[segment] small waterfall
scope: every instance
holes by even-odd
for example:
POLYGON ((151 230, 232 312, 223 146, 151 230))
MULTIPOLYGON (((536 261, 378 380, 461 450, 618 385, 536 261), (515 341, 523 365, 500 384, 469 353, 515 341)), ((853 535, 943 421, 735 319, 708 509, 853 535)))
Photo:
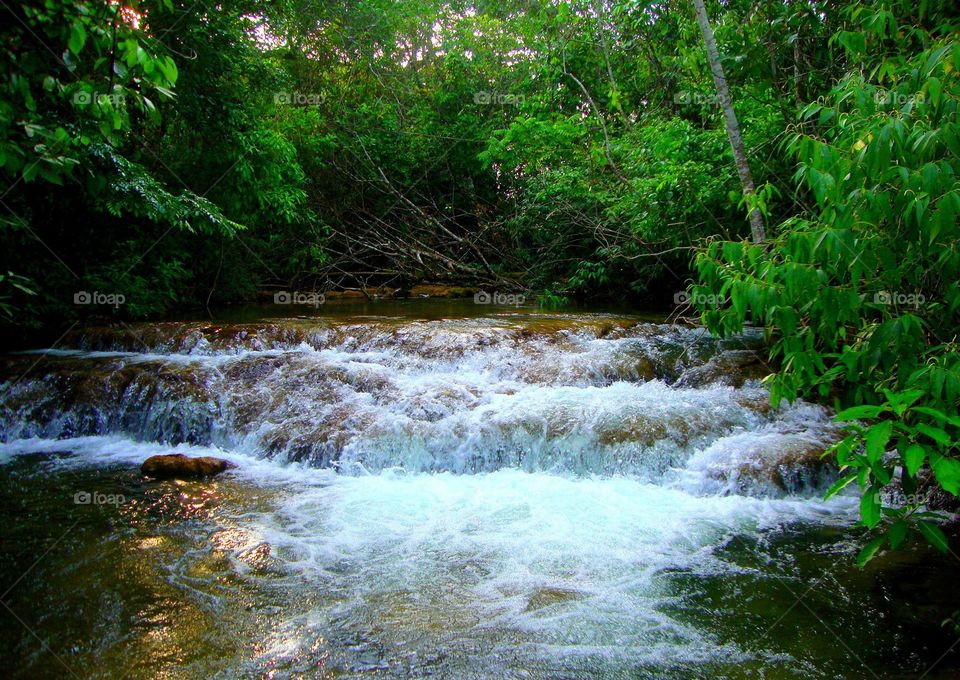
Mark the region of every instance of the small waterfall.
POLYGON ((828 409, 801 401, 774 409, 760 380, 769 373, 759 331, 722 341, 696 328, 601 314, 554 314, 489 310, 486 317, 430 319, 428 306, 416 305, 402 316, 271 319, 249 324, 167 323, 89 328, 69 335, 54 350, 5 356, 0 368, 0 491, 15 502, 14 540, 41 537, 23 568, 42 555, 34 578, 21 580, 16 610, 38 601, 46 632, 64 622, 52 650, 80 643, 93 669, 107 649, 145 678, 186 672, 190 677, 311 676, 322 671, 349 677, 696 677, 855 677, 856 660, 822 653, 815 621, 804 619, 793 592, 804 593, 823 620, 846 620, 852 647, 899 669, 905 648, 896 629, 882 638, 896 614, 886 593, 849 569, 860 540, 856 494, 821 499, 837 470, 820 455, 840 435, 828 409), (136 468, 150 455, 173 453, 227 457, 236 467, 214 479, 148 480, 136 468), (104 583, 127 589, 91 638, 88 605, 104 592, 104 583), (183 651, 216 629, 206 660, 184 661, 183 651), (124 502, 81 504, 91 494, 124 502), (59 593, 72 593, 73 608, 61 606, 59 593))
POLYGON ((837 435, 825 410, 802 402, 773 411, 758 380, 767 373, 757 333, 721 342, 697 328, 641 322, 612 316, 504 314, 488 318, 411 321, 398 318, 328 320, 292 319, 245 325, 175 323, 95 328, 71 334, 57 350, 24 354, 7 364, 0 415, 1 440, 120 434, 144 442, 213 446, 282 461, 300 461, 352 475, 398 468, 411 472, 478 473, 510 468, 570 475, 626 475, 639 480, 677 485, 695 493, 783 494, 821 487, 832 475, 817 456, 837 435), (42 367, 17 381, 24 367, 40 358, 42 367))

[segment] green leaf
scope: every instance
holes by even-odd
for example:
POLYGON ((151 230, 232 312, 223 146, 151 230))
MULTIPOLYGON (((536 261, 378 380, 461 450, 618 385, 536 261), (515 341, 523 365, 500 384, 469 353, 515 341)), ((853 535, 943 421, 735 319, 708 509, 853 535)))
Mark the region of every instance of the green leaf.
POLYGON ((165 78, 171 85, 175 83, 178 77, 178 71, 175 63, 170 57, 162 57, 156 61, 156 64, 165 78))
POLYGON ((898 393, 894 393, 888 390, 883 390, 886 396, 897 416, 902 416, 907 408, 926 393, 922 390, 914 390, 898 393))
POLYGON ((951 443, 951 438, 944 430, 922 423, 917 425, 917 430, 942 445, 947 446, 951 443))
POLYGON ((926 538, 928 542, 942 552, 949 552, 949 544, 946 536, 936 523, 925 521, 920 521, 917 526, 921 534, 926 538))
POLYGON ((908 526, 907 521, 901 520, 894 523, 891 527, 889 533, 889 538, 891 546, 895 551, 903 542, 907 534, 908 526))
POLYGON ((77 56, 82 49, 86 41, 86 31, 82 23, 77 22, 71 25, 70 34, 68 41, 68 50, 77 56))
POLYGON ((829 499, 838 493, 857 478, 857 473, 853 472, 843 477, 832 484, 825 494, 824 499, 829 499))
POLYGON ((838 413, 835 417, 835 421, 847 421, 851 420, 876 418, 880 414, 886 410, 884 406, 861 405, 846 409, 838 413))
POLYGON ((836 36, 841 45, 846 49, 852 58, 866 50, 866 35, 862 33, 856 32, 842 31, 836 36))
POLYGON ((922 406, 918 406, 911 409, 913 412, 925 414, 932 417, 939 422, 947 422, 948 417, 945 413, 937 409, 922 406))
POLYGON ((866 453, 868 460, 872 463, 877 463, 886 451, 886 446, 891 436, 893 427, 893 423, 889 420, 874 425, 869 428, 865 437, 866 453))
POLYGON ((883 466, 878 462, 869 464, 871 471, 878 482, 884 486, 890 483, 892 477, 891 470, 889 470, 883 466))
POLYGON ((947 491, 955 496, 960 495, 960 461, 942 456, 939 454, 931 451, 929 454, 931 469, 932 467, 937 482, 947 491))
POLYGON ((926 86, 927 92, 934 106, 939 104, 941 97, 941 83, 937 78, 931 77, 927 82, 926 86))
POLYGON ((926 457, 926 449, 922 446, 918 444, 911 444, 904 453, 904 461, 907 472, 911 477, 915 476, 922 465, 926 457))
POLYGON ((911 409, 917 413, 922 413, 931 417, 939 423, 949 423, 957 427, 960 427, 960 416, 949 416, 942 411, 924 406, 916 406, 911 409))
POLYGON ((858 567, 863 568, 876 554, 887 539, 887 536, 880 536, 871 540, 860 552, 856 560, 858 567))
POLYGON ((881 507, 879 499, 879 494, 874 486, 870 490, 863 494, 861 499, 860 510, 861 519, 868 528, 873 528, 879 523, 881 516, 881 507))

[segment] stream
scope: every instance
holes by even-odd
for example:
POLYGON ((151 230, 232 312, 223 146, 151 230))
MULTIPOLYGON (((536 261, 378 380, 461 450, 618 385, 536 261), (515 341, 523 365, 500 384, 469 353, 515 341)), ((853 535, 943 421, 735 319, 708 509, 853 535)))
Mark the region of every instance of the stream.
POLYGON ((248 309, 213 320, 75 327, 53 347, 0 357, 0 657, 10 678, 929 678, 960 678, 954 636, 939 623, 960 606, 955 562, 918 543, 857 570, 853 560, 863 540, 855 494, 821 500, 837 472, 819 456, 839 433, 828 410, 803 401, 773 409, 760 379, 767 374, 760 330, 725 340, 653 316, 427 301, 248 309), (143 459, 160 452, 219 456, 236 466, 209 481, 150 481, 138 471, 143 459))

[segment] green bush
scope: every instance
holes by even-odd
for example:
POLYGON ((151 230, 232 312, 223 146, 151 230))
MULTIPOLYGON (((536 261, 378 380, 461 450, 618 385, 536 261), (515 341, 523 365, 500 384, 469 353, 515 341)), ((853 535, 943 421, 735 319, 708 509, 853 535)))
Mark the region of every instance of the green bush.
POLYGON ((957 114, 960 91, 958 26, 949 9, 931 13, 904 3, 879 3, 871 8, 857 4, 850 9, 851 29, 835 36, 852 67, 826 98, 805 107, 799 127, 786 144, 798 163, 796 178, 811 195, 815 206, 809 214, 783 222, 768 243, 714 242, 696 257, 701 289, 728 298, 730 303, 701 310, 708 327, 721 334, 736 332, 747 322, 763 324, 770 341, 770 354, 780 367, 769 382, 773 402, 804 396, 831 401, 846 426, 847 435, 831 451, 844 473, 828 496, 856 480, 862 492, 861 518, 865 527, 888 529, 865 546, 859 562, 867 562, 885 543, 896 549, 912 528, 945 551, 946 539, 915 491, 927 480, 954 496, 960 495, 960 416, 960 357, 957 346, 960 256, 957 220, 960 210, 960 131, 957 114), (897 508, 883 501, 896 490, 898 497, 917 501, 897 508))

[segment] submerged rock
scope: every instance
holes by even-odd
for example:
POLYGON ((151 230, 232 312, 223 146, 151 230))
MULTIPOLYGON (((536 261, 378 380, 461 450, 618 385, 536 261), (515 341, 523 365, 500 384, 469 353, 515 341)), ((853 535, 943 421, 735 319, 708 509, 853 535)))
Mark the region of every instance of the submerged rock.
POLYGON ((141 471, 144 475, 158 479, 181 478, 196 478, 216 475, 234 466, 226 460, 209 456, 191 458, 183 454, 152 455, 141 465, 141 471))
POLYGON ((570 589, 551 587, 537 588, 529 597, 525 611, 528 612, 536 611, 556 604, 560 604, 581 599, 585 596, 581 593, 570 589))
POLYGON ((750 380, 761 380, 774 370, 764 361, 765 355, 758 351, 748 349, 746 350, 727 350, 710 358, 705 364, 692 367, 683 372, 677 384, 681 387, 702 387, 712 384, 721 384, 737 387, 742 387, 744 383, 750 380))
POLYGON ((751 447, 747 447, 749 454, 747 459, 726 472, 727 480, 733 483, 738 493, 743 493, 762 496, 810 492, 824 487, 836 478, 837 468, 834 461, 823 457, 823 453, 829 445, 827 441, 814 439, 799 435, 785 435, 778 439, 761 440, 751 447))

